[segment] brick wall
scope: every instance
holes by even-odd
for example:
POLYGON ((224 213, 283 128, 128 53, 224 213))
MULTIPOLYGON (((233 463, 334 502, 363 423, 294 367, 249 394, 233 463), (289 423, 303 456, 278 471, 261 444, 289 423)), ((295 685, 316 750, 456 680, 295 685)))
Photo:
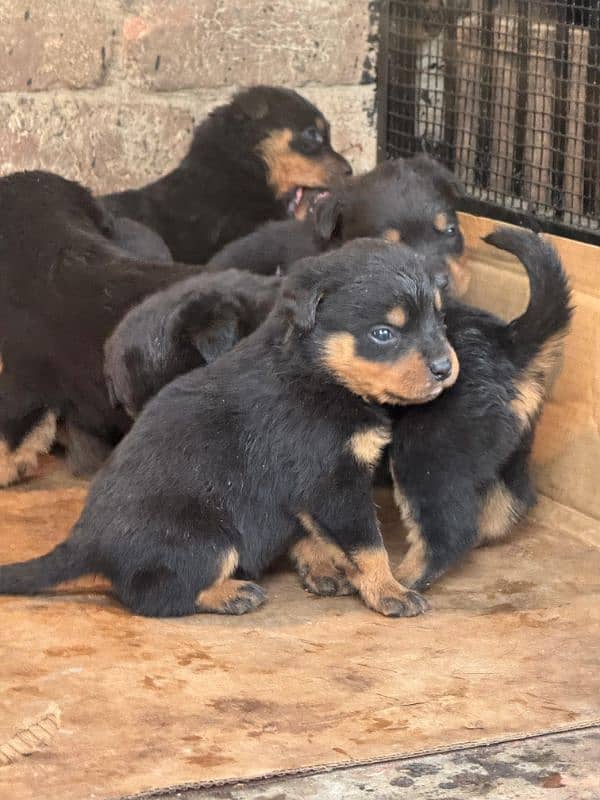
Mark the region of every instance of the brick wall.
POLYGON ((127 0, 0 0, 0 172, 4 174, 20 169, 45 168, 80 181, 99 192, 141 185, 170 169, 184 155, 195 123, 214 105, 227 99, 234 88, 255 83, 279 83, 296 88, 319 106, 332 122, 334 143, 359 171, 375 164, 374 92, 374 40, 378 3, 361 0, 127 0))

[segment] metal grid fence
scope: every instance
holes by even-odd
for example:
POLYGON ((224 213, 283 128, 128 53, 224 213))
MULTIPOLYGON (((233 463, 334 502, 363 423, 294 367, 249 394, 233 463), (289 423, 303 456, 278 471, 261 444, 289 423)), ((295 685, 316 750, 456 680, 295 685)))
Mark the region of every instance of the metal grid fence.
POLYGON ((600 0, 387 0, 382 11, 379 93, 379 157, 401 156, 424 150, 442 159, 462 179, 469 197, 497 217, 502 209, 516 216, 534 214, 545 228, 595 240, 600 234, 600 0))

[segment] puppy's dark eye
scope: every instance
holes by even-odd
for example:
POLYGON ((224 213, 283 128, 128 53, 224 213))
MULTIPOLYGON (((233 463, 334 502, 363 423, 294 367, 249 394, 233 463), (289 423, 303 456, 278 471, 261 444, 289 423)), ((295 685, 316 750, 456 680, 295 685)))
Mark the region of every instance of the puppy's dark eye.
POLYGON ((448 213, 444 211, 439 211, 435 216, 433 220, 433 226, 438 233, 450 236, 456 234, 458 227, 456 219, 448 213))
POLYGON ((320 145, 324 142, 323 134, 314 126, 310 126, 303 131, 301 135, 304 140, 313 144, 314 145, 320 145))
POLYGON ((384 344, 389 342, 396 338, 393 330, 388 327, 384 326, 377 326, 371 329, 370 334, 371 338, 377 342, 384 344))

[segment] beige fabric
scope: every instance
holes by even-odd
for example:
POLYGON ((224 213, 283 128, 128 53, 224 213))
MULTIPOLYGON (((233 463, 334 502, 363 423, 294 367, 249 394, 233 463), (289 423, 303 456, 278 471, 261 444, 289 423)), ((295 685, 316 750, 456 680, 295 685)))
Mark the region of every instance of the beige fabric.
MULTIPOLYGON (((241 619, 204 616, 173 621, 134 618, 106 596, 104 582, 89 578, 52 596, 0 599, 0 745, 54 702, 60 710, 62 726, 41 750, 0 768, 0 797, 12 800, 71 800, 115 798, 152 789, 261 776, 269 773, 370 760, 583 725, 600 719, 600 523, 557 504, 542 500, 533 520, 506 544, 473 552, 464 567, 443 579, 430 593, 432 611, 414 619, 388 620, 366 609, 355 597, 322 600, 305 594, 294 575, 284 570, 263 580, 270 597, 265 608, 241 619)), ((54 468, 39 481, 1 492, 0 543, 3 561, 39 555, 65 536, 84 499, 85 485, 54 468)), ((396 558, 401 546, 396 513, 389 492, 378 495, 384 527, 396 558)))

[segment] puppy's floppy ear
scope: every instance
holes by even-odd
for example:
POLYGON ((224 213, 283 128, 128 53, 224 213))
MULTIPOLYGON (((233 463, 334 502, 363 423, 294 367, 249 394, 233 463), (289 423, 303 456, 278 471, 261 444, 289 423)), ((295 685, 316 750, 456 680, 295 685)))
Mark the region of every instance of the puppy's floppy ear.
POLYGON ((235 102, 240 111, 248 118, 255 121, 265 118, 269 111, 269 106, 266 98, 261 92, 254 90, 240 93, 235 99, 235 102))
POLYGON ((409 166, 415 171, 422 174, 427 175, 432 178, 437 185, 444 190, 455 199, 460 199, 464 194, 464 187, 458 178, 448 169, 443 164, 426 154, 419 154, 412 157, 408 162, 409 166))
POLYGON ((282 288, 281 302, 285 313, 290 322, 299 330, 306 333, 313 329, 315 325, 318 306, 325 292, 321 274, 311 263, 314 259, 304 259, 294 268, 294 272, 287 277, 282 288))
POLYGON ((317 201, 313 213, 313 222, 315 230, 320 238, 324 241, 341 241, 343 230, 343 206, 340 199, 330 194, 330 195, 317 201))
POLYGON ((208 365, 221 355, 231 350, 236 345, 240 338, 237 318, 232 314, 216 320, 207 326, 187 331, 193 345, 208 365))
POLYGON ((234 297, 225 297, 219 290, 200 289, 179 309, 175 327, 180 337, 190 342, 207 363, 214 361, 217 357, 233 348, 240 338, 238 320, 242 310, 239 301, 234 297))

